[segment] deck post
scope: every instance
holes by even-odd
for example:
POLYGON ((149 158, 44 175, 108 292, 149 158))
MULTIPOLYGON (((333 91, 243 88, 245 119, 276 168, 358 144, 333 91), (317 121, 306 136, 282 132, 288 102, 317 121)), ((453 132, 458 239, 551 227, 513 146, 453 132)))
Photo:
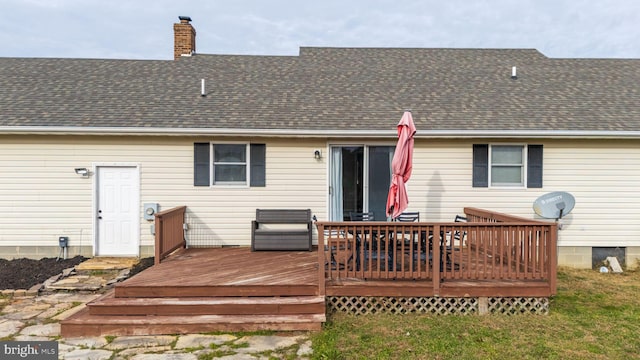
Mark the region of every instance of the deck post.
POLYGON ((318 285, 319 283, 318 295, 323 296, 327 293, 326 292, 325 263, 326 263, 324 247, 324 224, 317 224, 318 235, 317 237, 318 241, 317 242, 318 264, 318 285))
POLYGON ((481 296, 483 297, 478 297, 478 314, 481 315, 485 315, 489 314, 489 310, 488 297, 481 296))
POLYGON ((557 293, 557 250, 558 232, 559 228, 557 223, 552 223, 550 229, 550 237, 548 253, 549 253, 549 264, 548 269, 549 273, 548 275, 549 281, 550 293, 554 295, 557 293))
POLYGON ((160 264, 161 260, 161 255, 164 251, 163 246, 163 242, 162 240, 164 236, 163 233, 163 218, 156 214, 155 217, 155 247, 154 245, 155 250, 154 265, 160 264))
POLYGON ((440 277, 441 273, 440 270, 441 266, 440 251, 440 245, 443 240, 441 237, 440 224, 435 224, 433 232, 433 240, 431 246, 433 247, 432 252, 433 252, 432 261, 432 269, 431 269, 433 276, 433 290, 435 296, 439 296, 440 292, 440 277))

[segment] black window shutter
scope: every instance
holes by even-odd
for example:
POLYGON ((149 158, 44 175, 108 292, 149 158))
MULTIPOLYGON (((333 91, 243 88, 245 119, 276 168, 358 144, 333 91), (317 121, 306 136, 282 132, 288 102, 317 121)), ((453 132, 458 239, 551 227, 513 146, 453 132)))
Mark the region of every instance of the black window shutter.
POLYGON ((266 161, 265 157, 266 153, 266 144, 250 144, 250 186, 255 187, 265 187, 265 165, 266 161))
POLYGON ((473 144, 473 187, 488 187, 488 144, 473 144))
POLYGON ((542 182, 543 168, 543 145, 529 145, 528 148, 527 188, 542 188, 543 186, 542 182))
POLYGON ((194 186, 210 186, 210 143, 194 143, 194 186))

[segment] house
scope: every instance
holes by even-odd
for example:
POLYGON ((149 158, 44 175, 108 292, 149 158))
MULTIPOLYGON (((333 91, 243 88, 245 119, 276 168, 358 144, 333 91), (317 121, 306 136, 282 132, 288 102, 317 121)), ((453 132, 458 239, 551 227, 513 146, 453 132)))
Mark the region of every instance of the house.
POLYGON ((153 212, 187 205, 185 236, 190 247, 250 245, 250 224, 257 208, 310 208, 318 219, 342 220, 349 211, 371 210, 382 220, 389 182, 389 164, 397 136, 395 127, 404 110, 411 109, 416 126, 413 175, 408 184, 411 211, 419 211, 424 221, 450 221, 468 205, 534 219, 533 201, 551 191, 567 191, 577 199, 574 211, 562 218, 558 237, 558 264, 591 268, 594 257, 615 254, 628 266, 637 266, 640 255, 640 169, 640 59, 552 59, 532 49, 301 48, 298 56, 207 55, 195 52, 195 30, 186 16, 174 25, 175 57, 174 61, 23 58, 0 58, 0 257, 57 257, 60 237, 68 239, 68 256, 150 256, 154 252, 153 212))

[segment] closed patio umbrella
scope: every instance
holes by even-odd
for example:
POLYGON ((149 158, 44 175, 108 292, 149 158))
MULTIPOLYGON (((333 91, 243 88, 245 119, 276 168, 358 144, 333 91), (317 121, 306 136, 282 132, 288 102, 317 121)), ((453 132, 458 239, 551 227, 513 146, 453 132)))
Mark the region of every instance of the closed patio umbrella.
POLYGON ((410 111, 405 111, 400 121, 397 126, 398 134, 398 140, 392 162, 392 177, 386 207, 386 211, 387 215, 394 219, 407 209, 409 202, 405 184, 410 178, 412 170, 412 162, 414 143, 414 137, 416 130, 410 111))

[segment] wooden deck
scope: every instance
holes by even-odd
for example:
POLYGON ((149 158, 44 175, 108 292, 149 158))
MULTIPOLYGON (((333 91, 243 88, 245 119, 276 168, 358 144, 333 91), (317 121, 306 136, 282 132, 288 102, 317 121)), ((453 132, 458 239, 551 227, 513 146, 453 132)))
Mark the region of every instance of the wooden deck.
MULTIPOLYGON (((281 330, 320 330, 325 318, 325 297, 455 297, 459 298, 480 297, 550 296, 550 288, 548 282, 533 280, 465 280, 446 277, 444 271, 440 274, 437 294, 433 278, 421 279, 397 279, 374 280, 348 278, 324 279, 324 290, 319 281, 319 270, 317 249, 311 252, 291 252, 277 251, 251 252, 248 247, 234 248, 208 248, 182 249, 168 257, 162 262, 116 285, 112 291, 88 304, 87 308, 61 323, 61 333, 64 337, 87 336, 159 334, 222 331, 281 330)), ((476 263, 461 256, 460 261, 471 264, 476 263)), ((474 268, 466 268, 463 264, 462 268, 472 272, 474 268)))
POLYGON ((64 337, 87 336, 168 334, 220 331, 293 330, 320 330, 325 318, 325 297, 319 294, 317 253, 313 252, 251 252, 248 247, 232 248, 182 249, 169 256, 162 262, 116 285, 112 291, 88 304, 87 308, 61 323, 61 333, 64 337))
POLYGON ((317 222, 318 232, 318 245, 326 250, 319 254, 319 263, 329 264, 325 275, 327 296, 406 296, 475 297, 496 296, 547 297, 556 293, 556 258, 557 224, 528 219, 472 208, 465 208, 465 215, 469 222, 449 222, 445 223, 364 221, 354 222, 317 222))
MULTIPOLYGON (((319 288, 319 269, 317 249, 311 252, 303 251, 299 252, 271 251, 252 252, 248 247, 229 248, 202 248, 182 249, 162 262, 129 279, 115 287, 115 298, 199 298, 222 297, 265 297, 269 296, 288 297, 321 296, 319 288)), ((332 296, 438 296, 444 297, 511 296, 551 296, 551 290, 547 281, 533 279, 497 279, 483 278, 482 274, 493 273, 508 273, 509 265, 502 263, 485 263, 478 261, 474 252, 461 251, 451 255, 456 267, 443 269, 439 274, 439 291, 436 295, 433 274, 425 279, 412 279, 409 272, 397 271, 388 273, 389 279, 325 278, 325 294, 332 296)))
MULTIPOLYGON (((374 279, 340 278, 326 280, 326 296, 377 296, 402 297, 546 297, 553 295, 549 281, 535 279, 527 280, 493 279, 469 279, 471 274, 481 272, 486 266, 475 267, 475 261, 464 261, 465 256, 461 256, 461 262, 455 262, 456 266, 455 270, 449 269, 441 271, 438 284, 433 276, 423 279, 412 279, 410 271, 396 271, 388 273, 389 279, 374 279)), ((497 267, 507 267, 499 264, 492 266, 493 270, 497 267)))
POLYGON ((326 318, 325 309, 362 313, 378 311, 448 313, 458 308, 464 313, 487 313, 491 311, 517 313, 523 310, 544 313, 548 312, 548 297, 556 293, 556 259, 557 225, 473 208, 464 208, 468 222, 437 223, 421 222, 317 222, 318 246, 314 251, 250 251, 250 247, 186 249, 183 236, 184 206, 159 213, 156 217, 156 246, 156 262, 154 266, 117 285, 113 291, 88 304, 87 308, 61 323, 61 334, 66 337, 79 336, 169 334, 192 332, 268 330, 319 330, 326 318))
MULTIPOLYGON (((372 261, 370 271, 362 271, 363 278, 356 277, 361 273, 353 271, 354 263, 353 257, 337 274, 346 276, 326 277, 326 296, 378 296, 401 297, 546 297, 553 295, 549 281, 538 279, 506 279, 497 277, 493 278, 485 274, 505 274, 511 272, 511 267, 503 262, 487 261, 479 261, 480 255, 468 248, 462 248, 450 255, 449 263, 436 276, 426 263, 421 266, 428 271, 419 273, 408 270, 412 267, 416 268, 417 264, 405 259, 407 255, 400 252, 394 262, 403 269, 395 269, 388 272, 384 271, 384 265, 372 261), (383 270, 377 271, 380 266, 383 270), (350 273, 356 276, 349 277, 350 273), (387 278, 381 279, 381 275, 387 278)), ((329 273, 336 273, 336 270, 328 270, 329 273)))
POLYGON ((170 256, 164 261, 116 286, 116 297, 204 297, 227 296, 308 296, 319 295, 317 253, 304 251, 298 252, 267 251, 261 252, 251 252, 248 247, 236 247, 234 248, 200 248, 182 249, 170 256))

